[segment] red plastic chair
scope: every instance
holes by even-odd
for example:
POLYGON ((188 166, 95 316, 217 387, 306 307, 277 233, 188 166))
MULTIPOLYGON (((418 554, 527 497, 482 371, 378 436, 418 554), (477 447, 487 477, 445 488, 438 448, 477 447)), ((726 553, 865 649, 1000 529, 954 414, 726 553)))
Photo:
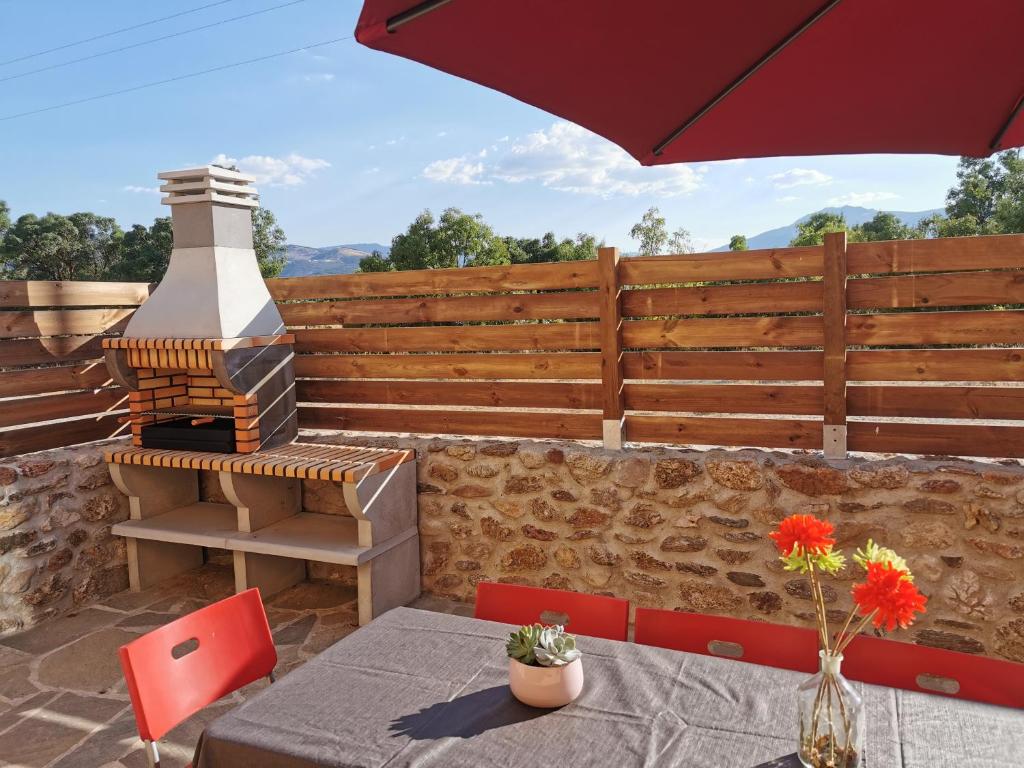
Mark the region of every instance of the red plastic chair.
POLYGON ((119 655, 140 735, 146 747, 147 758, 152 766, 159 766, 159 756, 155 742, 178 724, 212 702, 264 676, 272 680, 277 655, 258 589, 250 589, 180 618, 121 647, 119 655))
POLYGON ((1024 664, 862 635, 853 640, 844 652, 843 674, 851 679, 873 684, 944 695, 1011 707, 1024 708, 1024 664))
POLYGON ((812 673, 819 669, 817 632, 813 630, 719 616, 644 608, 636 608, 634 640, 639 644, 739 660, 763 665, 812 673))
POLYGON ((624 599, 558 590, 481 581, 477 586, 475 618, 511 624, 563 624, 570 633, 622 641, 627 640, 629 603, 624 599))

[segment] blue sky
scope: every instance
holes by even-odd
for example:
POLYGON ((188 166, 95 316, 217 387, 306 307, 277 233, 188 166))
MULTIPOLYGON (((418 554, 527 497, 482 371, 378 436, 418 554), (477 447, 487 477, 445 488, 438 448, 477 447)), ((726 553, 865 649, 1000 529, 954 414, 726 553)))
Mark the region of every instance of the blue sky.
MULTIPOLYGON (((810 157, 641 168, 610 143, 530 106, 415 63, 363 48, 352 40, 110 98, 9 120, 8 116, 352 34, 360 4, 354 0, 305 0, 242 20, 24 77, 15 75, 280 5, 289 0, 230 0, 201 11, 1 67, 0 98, 0 199, 6 199, 14 213, 89 210, 112 216, 125 226, 167 214, 155 192, 157 172, 227 157, 258 176, 263 203, 276 213, 292 243, 319 246, 348 242, 387 242, 422 210, 453 206, 479 213, 501 233, 533 237, 551 229, 561 236, 586 231, 630 251, 629 228, 651 204, 659 207, 672 228, 686 226, 699 246, 716 246, 735 233, 755 234, 827 205, 852 204, 906 211, 940 207, 953 178, 956 158, 929 156, 810 157)), ((215 2, 211 0, 130 1, 0 0, 0 62, 215 2)))

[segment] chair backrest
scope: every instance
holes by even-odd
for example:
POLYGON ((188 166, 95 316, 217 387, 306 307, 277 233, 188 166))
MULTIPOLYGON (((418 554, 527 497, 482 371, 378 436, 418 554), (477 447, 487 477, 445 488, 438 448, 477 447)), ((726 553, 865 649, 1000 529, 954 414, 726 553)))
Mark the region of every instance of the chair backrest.
POLYGON ((853 680, 916 691, 935 693, 1011 707, 1024 708, 1024 664, 969 654, 862 635, 853 640, 845 651, 842 667, 843 674, 853 680))
POLYGON ((636 608, 634 639, 636 643, 693 653, 728 658, 769 666, 813 673, 819 669, 818 636, 814 630, 720 616, 645 608, 636 608))
POLYGON ((250 589, 180 618, 121 647, 119 654, 140 735, 145 740, 155 741, 176 725, 210 703, 239 688, 272 672, 278 658, 258 589, 250 589))
POLYGON ((628 631, 629 602, 624 599, 559 590, 482 581, 477 586, 475 618, 520 625, 538 623, 549 625, 564 624, 568 633, 617 640, 626 640, 628 631))

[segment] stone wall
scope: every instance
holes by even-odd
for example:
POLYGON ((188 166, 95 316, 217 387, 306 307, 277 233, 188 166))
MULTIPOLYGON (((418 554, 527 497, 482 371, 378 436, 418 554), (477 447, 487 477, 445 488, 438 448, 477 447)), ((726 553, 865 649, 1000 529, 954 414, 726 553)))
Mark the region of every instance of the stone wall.
MULTIPOLYGON (((812 454, 747 450, 738 452, 643 449, 610 452, 573 443, 402 439, 359 442, 416 447, 419 455, 419 506, 425 592, 471 602, 478 581, 494 580, 626 597, 635 605, 732 615, 744 618, 812 626, 813 616, 807 580, 782 570, 767 534, 784 515, 805 511, 834 522, 839 545, 849 553, 870 537, 905 554, 930 605, 927 614, 911 629, 893 636, 927 645, 1024 661, 1024 469, 1016 463, 982 463, 947 458, 825 461, 812 454)), ((860 573, 852 566, 843 578, 829 580, 824 591, 834 620, 850 608, 849 586, 860 573)))
MULTIPOLYGON (((497 580, 626 597, 636 604, 812 626, 813 614, 806 580, 782 570, 767 534, 783 515, 806 511, 832 520, 840 546, 849 552, 871 537, 904 553, 929 601, 929 612, 910 630, 893 636, 927 645, 1024 661, 1024 468, 1017 462, 974 462, 951 458, 824 461, 814 454, 760 451, 703 451, 631 447, 619 453, 567 442, 371 437, 322 432, 304 434, 304 440, 414 448, 419 458, 419 505, 424 591, 443 597, 471 602, 478 581, 497 580)), ((113 487, 101 458, 101 443, 0 460, 0 633, 7 633, 128 587, 123 542, 109 533, 111 524, 127 518, 127 500, 113 487)), ((340 488, 317 482, 304 489, 304 506, 312 511, 346 514, 340 488)), ((843 577, 829 580, 825 591, 834 619, 849 610, 849 585, 859 575, 853 567, 843 577)), ((312 566, 310 575, 352 582, 352 569, 312 566)), ((219 500, 215 477, 204 477, 202 498, 219 500)))
POLYGON ((113 485, 102 457, 103 444, 90 444, 0 460, 0 635, 21 630, 47 617, 68 611, 127 588, 128 580, 124 541, 109 534, 112 524, 128 518, 128 501, 113 485))

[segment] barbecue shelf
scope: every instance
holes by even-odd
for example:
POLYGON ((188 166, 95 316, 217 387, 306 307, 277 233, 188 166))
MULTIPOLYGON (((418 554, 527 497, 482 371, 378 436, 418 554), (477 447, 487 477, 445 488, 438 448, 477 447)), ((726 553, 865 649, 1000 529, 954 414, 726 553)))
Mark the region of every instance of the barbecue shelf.
POLYGON ((292 443, 263 453, 224 454, 137 448, 110 451, 105 455, 114 481, 130 498, 130 519, 113 526, 112 533, 127 537, 131 588, 137 591, 203 563, 203 547, 232 551, 237 591, 257 586, 266 597, 306 578, 306 561, 356 566, 360 624, 367 623, 380 613, 414 599, 420 593, 420 579, 414 454, 408 451, 292 443), (312 513, 301 509, 301 483, 311 480, 331 481, 341 486, 349 515, 312 513), (218 471, 222 490, 229 503, 199 501, 199 471, 218 471))

